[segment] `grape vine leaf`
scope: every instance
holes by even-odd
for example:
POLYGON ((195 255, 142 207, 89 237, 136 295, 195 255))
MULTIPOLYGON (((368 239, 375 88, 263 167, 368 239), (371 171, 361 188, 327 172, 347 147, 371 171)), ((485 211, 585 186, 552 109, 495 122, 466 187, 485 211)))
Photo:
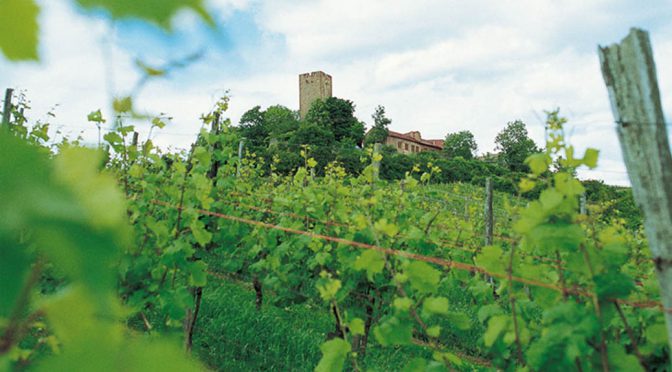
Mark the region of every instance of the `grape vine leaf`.
POLYGON ((411 287, 416 290, 424 293, 436 291, 440 278, 440 272, 424 262, 418 261, 414 261, 408 265, 405 271, 411 284, 411 287))
POLYGON ((396 317, 390 317, 374 328, 374 336, 379 343, 384 346, 395 345, 406 345, 410 344, 412 340, 413 328, 412 324, 407 319, 401 320, 396 317))
POLYGON ((39 8, 34 0, 0 0, 0 49, 9 60, 38 60, 38 29, 37 17, 39 12, 39 8))
POLYGON ((173 17, 179 11, 186 8, 191 10, 198 14, 207 24, 214 27, 214 21, 212 17, 205 8, 202 0, 146 0, 142 1, 130 0, 77 0, 77 3, 84 8, 89 10, 101 8, 109 12, 113 19, 132 18, 137 18, 154 23, 165 29, 169 30, 171 26, 170 22, 173 17))
POLYGON ((371 250, 367 250, 360 255, 355 262, 353 266, 355 270, 366 270, 369 281, 373 281, 373 276, 378 273, 382 272, 385 264, 385 257, 383 253, 377 251, 371 250))
POLYGON ((317 372, 338 372, 342 371, 344 363, 351 349, 351 345, 346 341, 341 338, 334 338, 334 339, 324 342, 320 348, 323 355, 319 363, 314 370, 317 372))
POLYGON ((444 315, 448 314, 448 310, 449 304, 447 297, 429 297, 424 300, 423 307, 423 313, 430 314, 437 314, 444 315))

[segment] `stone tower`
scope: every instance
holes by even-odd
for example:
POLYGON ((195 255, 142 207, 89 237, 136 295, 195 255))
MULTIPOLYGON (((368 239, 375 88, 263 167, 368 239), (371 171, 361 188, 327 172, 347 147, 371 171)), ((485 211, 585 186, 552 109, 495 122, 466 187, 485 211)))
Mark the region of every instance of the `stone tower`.
POLYGON ((321 71, 310 72, 299 75, 300 110, 299 111, 301 119, 305 118, 313 102, 318 99, 326 99, 332 96, 332 77, 329 75, 321 71))

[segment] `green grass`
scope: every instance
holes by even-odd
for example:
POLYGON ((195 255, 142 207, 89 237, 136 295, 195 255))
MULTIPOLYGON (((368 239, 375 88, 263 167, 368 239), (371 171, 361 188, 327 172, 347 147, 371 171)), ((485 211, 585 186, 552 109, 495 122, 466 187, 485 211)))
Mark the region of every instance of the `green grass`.
MULTIPOLYGON (((312 371, 319 361, 321 354, 319 348, 326 338, 326 334, 333 329, 333 321, 324 310, 305 304, 294 305, 282 308, 267 304, 258 312, 254 304, 255 296, 253 291, 242 284, 211 278, 210 284, 204 289, 203 302, 195 334, 194 351, 202 361, 212 369, 222 371, 312 371)), ((427 352, 416 346, 389 348, 375 347, 372 341, 362 366, 364 370, 394 371, 401 370, 406 363, 415 356, 432 357, 427 352)))

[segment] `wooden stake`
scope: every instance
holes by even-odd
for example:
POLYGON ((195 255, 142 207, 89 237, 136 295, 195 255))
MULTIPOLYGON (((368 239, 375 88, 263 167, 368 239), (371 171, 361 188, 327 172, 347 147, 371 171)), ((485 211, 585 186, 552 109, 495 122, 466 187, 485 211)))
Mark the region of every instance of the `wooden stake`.
POLYGON ((485 229, 485 246, 492 245, 493 241, 493 229, 494 225, 493 210, 493 190, 492 179, 488 177, 486 180, 485 193, 484 221, 485 229))
POLYGON ((239 143, 238 154, 238 165, 236 175, 238 177, 240 176, 241 172, 240 170, 242 166, 242 160, 244 144, 244 140, 241 139, 239 143))
POLYGON ((3 110, 2 124, 5 125, 9 125, 11 118, 11 113, 13 88, 7 88, 5 94, 5 96, 3 110))
MULTIPOLYGON (((636 202, 643 212, 645 229, 654 261, 664 307, 668 309, 672 307, 672 156, 670 152, 667 132, 661 104, 652 50, 647 31, 633 28, 622 42, 598 49, 603 77, 609 93, 612 109, 617 124, 617 133, 636 202)), ((668 336, 672 347, 672 312, 665 311, 668 336)))
POLYGON ((378 180, 379 179, 380 169, 380 161, 375 159, 379 153, 380 155, 381 147, 381 143, 375 143, 374 145, 373 158, 372 167, 373 165, 373 180, 374 182, 378 180))

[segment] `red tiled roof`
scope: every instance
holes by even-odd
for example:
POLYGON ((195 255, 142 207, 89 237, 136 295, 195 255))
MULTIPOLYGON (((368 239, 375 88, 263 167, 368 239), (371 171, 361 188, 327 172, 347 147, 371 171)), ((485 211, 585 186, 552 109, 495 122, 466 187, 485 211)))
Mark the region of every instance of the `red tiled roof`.
POLYGON ((388 130, 388 136, 401 139, 426 146, 435 148, 441 150, 443 147, 443 140, 437 139, 424 140, 424 139, 419 140, 407 134, 403 134, 401 133, 388 130))

